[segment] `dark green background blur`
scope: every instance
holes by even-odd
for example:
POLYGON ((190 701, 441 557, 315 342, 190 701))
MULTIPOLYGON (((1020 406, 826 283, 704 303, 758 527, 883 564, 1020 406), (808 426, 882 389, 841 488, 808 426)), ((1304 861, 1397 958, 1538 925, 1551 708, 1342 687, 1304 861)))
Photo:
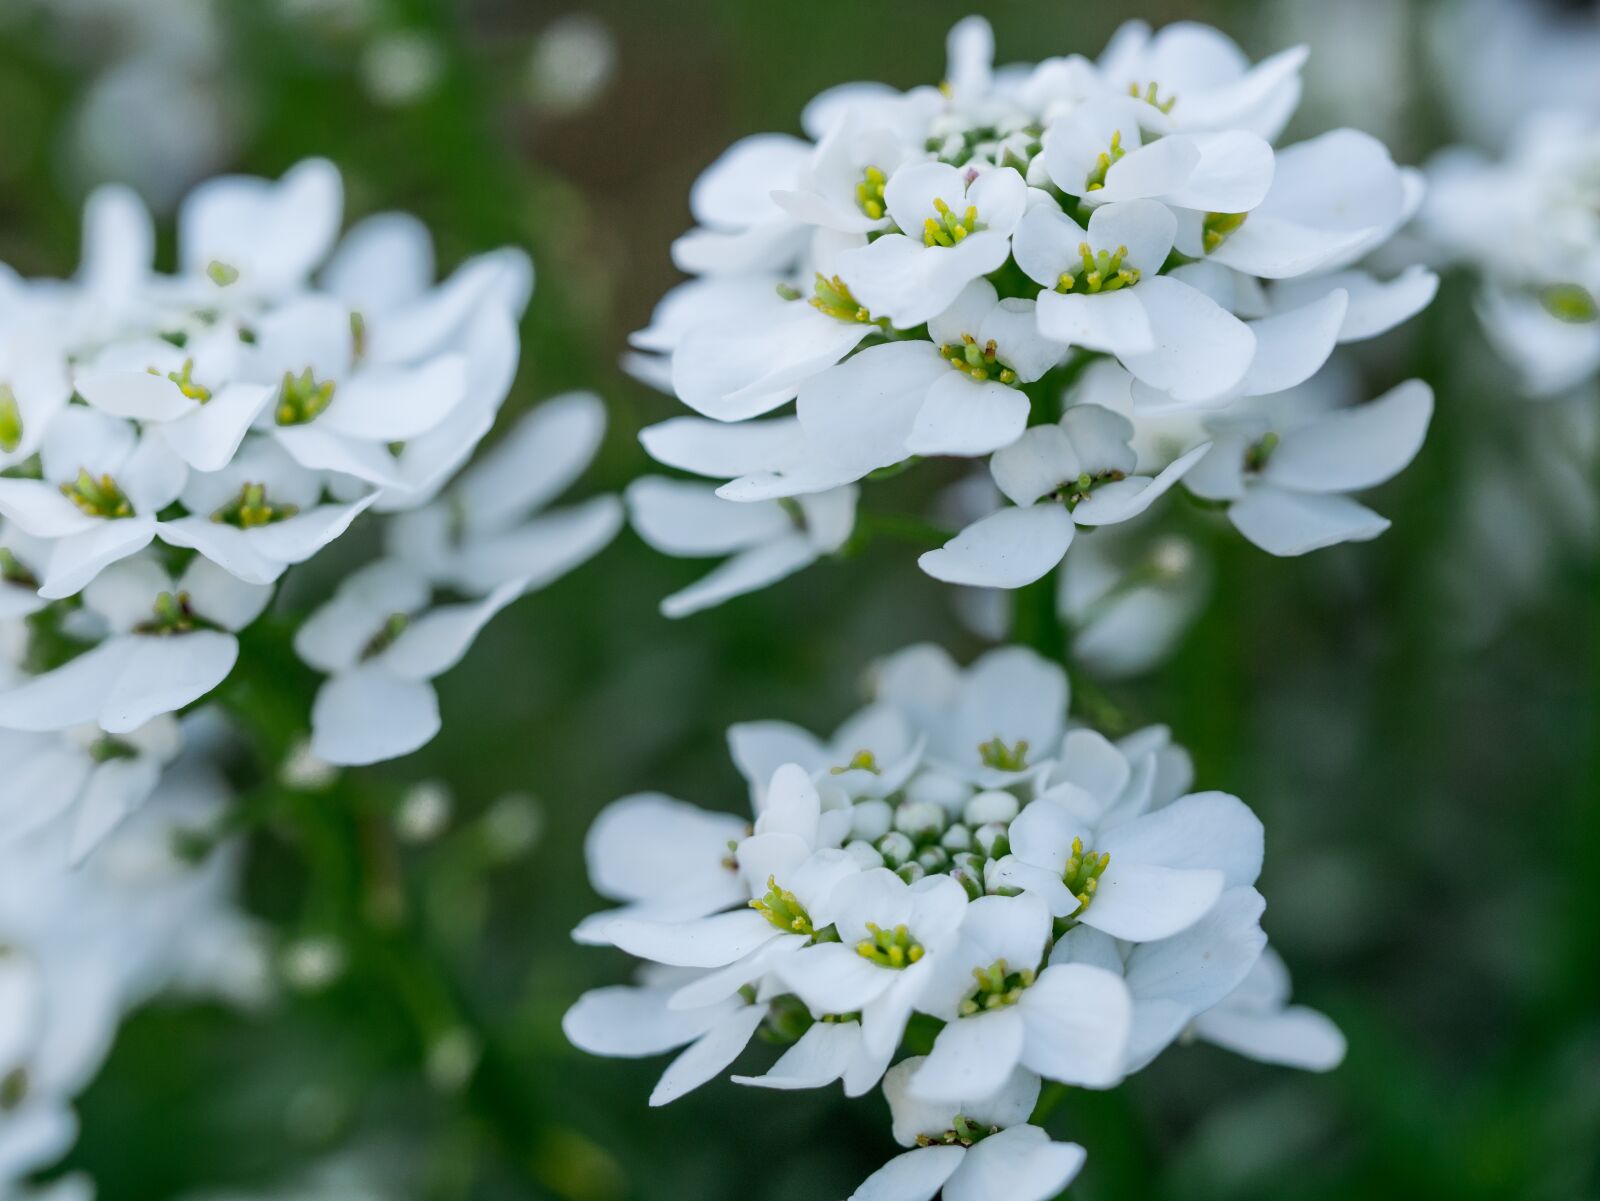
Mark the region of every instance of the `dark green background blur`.
MULTIPOLYGON (((1372 500, 1396 525, 1378 542, 1281 562, 1256 552, 1175 497, 1163 511, 1214 557, 1212 597, 1173 661, 1144 679, 1105 686, 1129 722, 1165 721, 1196 755, 1200 786, 1242 794, 1268 826, 1267 930, 1293 970, 1299 998, 1333 1013, 1352 1042, 1346 1065, 1324 1078, 1259 1066, 1208 1048, 1178 1048, 1114 1094, 1071 1093, 1049 1124, 1090 1151, 1072 1197, 1082 1201, 1249 1198, 1600 1198, 1600 774, 1597 770, 1600 585, 1592 539, 1570 534, 1571 514, 1546 502, 1549 448, 1571 450, 1557 406, 1526 403, 1480 346, 1466 279, 1450 278, 1433 310, 1359 356, 1372 395, 1413 373, 1429 377, 1440 397, 1433 432, 1417 463, 1372 500), (1474 533, 1469 515, 1490 472, 1525 501, 1512 555, 1474 533)), ((501 617, 441 687, 446 730, 432 747, 375 775, 375 796, 422 778, 446 780, 458 801, 453 831, 432 847, 400 850, 405 935, 376 937, 335 987, 243 1015, 218 1006, 166 1003, 135 1017, 80 1109, 86 1129, 68 1164, 93 1173, 104 1201, 274 1190, 329 1159, 350 1162, 386 1196, 822 1201, 843 1196, 893 1152, 882 1099, 761 1092, 718 1081, 662 1111, 644 1107, 661 1062, 595 1061, 564 1045, 558 1019, 582 988, 623 979, 622 955, 573 946, 567 931, 598 902, 586 887, 580 840, 599 807, 631 790, 658 789, 713 807, 746 804, 722 738, 732 720, 782 716, 825 732, 853 710, 870 659, 922 637, 977 654, 910 546, 885 543, 704 615, 669 624, 655 604, 710 565, 663 559, 626 532, 603 556, 501 617), (489 1046, 476 1083, 461 1091, 429 1086, 416 1013, 443 1007, 474 1022, 489 1046), (483 863, 481 814, 512 790, 538 798, 544 828, 531 854, 492 867, 483 863), (435 1000, 401 995, 418 973, 384 967, 389 954, 419 962, 435 1000)), ((676 409, 617 370, 625 338, 674 279, 667 246, 688 224, 686 192, 696 173, 738 135, 796 128, 803 101, 830 83, 873 77, 904 86, 941 78, 945 29, 975 6, 944 1, 617 0, 589 5, 383 0, 368 25, 289 18, 277 2, 236 0, 216 6, 228 40, 201 68, 238 110, 229 168, 274 175, 305 155, 326 154, 345 170, 351 216, 403 207, 433 227, 445 262, 506 242, 530 248, 540 272, 510 414, 568 387, 597 389, 613 414, 605 451, 581 489, 617 490, 649 467, 634 435, 676 409), (528 56, 542 29, 566 11, 592 13, 617 39, 615 78, 590 108, 560 117, 529 103, 528 56), (357 64, 373 29, 425 33, 442 69, 436 88, 405 106, 371 100, 357 64)), ((991 4, 1002 62, 1098 48, 1122 17, 1207 19, 1257 54, 1314 33, 1307 101, 1291 135, 1375 123, 1406 162, 1460 136, 1416 35, 1440 4, 1086 2, 991 4)), ((76 260, 79 187, 61 149, 77 98, 117 49, 113 33, 1 0, 0 258, 26 274, 64 274, 76 260)), ((311 920, 348 935, 375 906, 366 863, 327 912, 306 916, 312 881, 302 836, 280 819, 252 841, 248 901, 285 938, 311 920)), ((914 510, 946 479, 930 468, 868 494, 868 506, 914 510)), ((1593 506, 1593 458, 1576 467, 1593 506)), ((342 805, 344 788, 303 805, 342 805)))

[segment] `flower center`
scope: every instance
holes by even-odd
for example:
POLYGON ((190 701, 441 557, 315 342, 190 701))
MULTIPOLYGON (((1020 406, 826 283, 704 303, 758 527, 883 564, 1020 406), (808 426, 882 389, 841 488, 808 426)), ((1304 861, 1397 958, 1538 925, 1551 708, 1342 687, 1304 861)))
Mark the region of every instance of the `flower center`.
POLYGON ((964 1017, 1006 1007, 1015 1004, 1023 993, 1035 981, 1035 972, 1027 969, 1010 973, 1006 960, 1002 958, 985 968, 974 968, 972 972, 978 987, 960 1004, 959 1013, 964 1017))
POLYGON ((1248 213, 1224 213, 1208 212, 1202 221, 1202 242, 1205 253, 1212 253, 1234 232, 1245 222, 1248 213))
POLYGON ((400 611, 390 614, 376 634, 374 634, 362 651, 361 656, 363 660, 369 659, 389 649, 410 624, 410 616, 400 611))
POLYGON ((988 1136, 999 1132, 1000 1126, 985 1126, 974 1123, 963 1115, 957 1114, 954 1118, 951 1128, 941 1133, 932 1135, 921 1134, 916 1137, 918 1147, 925 1147, 939 1145, 952 1145, 968 1147, 988 1136))
POLYGON ((1083 293, 1090 294, 1115 291, 1136 284, 1142 276, 1136 267, 1123 265, 1129 249, 1124 245, 1119 245, 1115 251, 1094 251, 1086 240, 1079 247, 1082 265, 1079 271, 1062 271, 1054 290, 1061 293, 1083 293))
POLYGON ((830 767, 830 774, 839 775, 855 770, 862 770, 875 775, 881 771, 877 763, 875 755, 870 749, 863 749, 857 751, 845 765, 830 767))
POLYGON ((1100 153, 1097 157, 1095 164, 1088 173, 1085 180, 1085 191, 1090 192, 1104 189, 1107 172, 1113 164, 1125 157, 1126 151, 1122 148, 1120 130, 1115 130, 1112 135, 1107 151, 1100 153))
POLYGON ((830 279, 818 273, 815 277, 814 294, 809 303, 823 313, 842 321, 862 323, 872 323, 873 319, 869 311, 854 298, 849 288, 837 274, 830 279))
POLYGON ((980 223, 976 206, 969 204, 960 216, 941 198, 935 198, 933 204, 938 216, 927 218, 924 223, 923 238, 926 247, 952 247, 983 227, 980 223))
POLYGON ((164 591, 157 596, 153 609, 153 617, 133 627, 135 633, 151 635, 166 635, 186 633, 194 630, 196 622, 190 607, 190 596, 185 590, 175 593, 164 591))
POLYGON ((27 1098, 29 1087, 29 1078, 25 1068, 18 1067, 0 1078, 0 1112, 8 1112, 18 1107, 27 1098))
MULTIPOLYGON (((193 381, 192 374, 194 360, 190 358, 185 360, 180 371, 166 372, 165 378, 177 385, 183 395, 202 404, 210 400, 212 395, 209 389, 193 381)), ((152 375, 159 376, 163 374, 155 366, 146 370, 152 375)))
POLYGON ((211 514, 211 521, 232 525, 241 529, 249 529, 272 524, 295 516, 299 511, 299 506, 292 504, 273 504, 267 499, 265 484, 245 483, 237 496, 211 514))
POLYGON ((1125 473, 1120 471, 1110 471, 1095 475, 1085 472, 1073 480, 1064 482, 1053 495, 1071 510, 1083 501, 1089 498, 1095 486, 1101 483, 1119 481, 1125 478, 1125 473))
POLYGON ((797 933, 811 938, 816 932, 811 919, 805 908, 791 891, 779 888, 774 877, 768 876, 768 889, 764 896, 750 901, 749 906, 758 911, 776 928, 786 933, 797 933))
POLYGON ((38 581, 33 572, 23 565, 8 548, 0 547, 0 581, 35 589, 38 587, 38 581))
POLYGON ((129 742, 110 735, 102 735, 93 742, 88 749, 89 756, 95 763, 104 763, 116 760, 129 760, 138 758, 139 750, 129 742))
POLYGON ((276 420, 279 425, 294 425, 307 423, 313 420, 327 408, 333 398, 336 386, 333 380, 318 383, 311 368, 307 367, 298 377, 291 372, 286 372, 283 379, 279 401, 276 410, 276 420))
POLYGON ((1080 904, 1068 918, 1076 918, 1088 908, 1096 892, 1099 878, 1109 864, 1109 853, 1085 852, 1081 838, 1073 838, 1072 852, 1063 869, 1063 882, 1080 904))
POLYGON ((237 268, 219 260, 213 260, 208 265, 205 272, 208 278, 219 287, 226 287, 236 282, 240 274, 237 268))
MULTIPOLYGON (((1543 289, 1539 295, 1540 304, 1552 316, 1561 321, 1572 324, 1587 324, 1600 320, 1600 306, 1593 295, 1581 285, 1573 282, 1553 284, 1543 289)), ((0 446, 3 446, 3 427, 0 427, 0 446)))
POLYGON ((8 454, 16 450, 20 444, 23 433, 23 424, 19 405, 12 388, 9 384, 0 384, 0 450, 8 454))
POLYGON ((1009 746, 997 735, 989 741, 979 744, 980 759, 984 766, 1004 771, 1020 771, 1025 769, 1029 747, 1028 741, 1024 739, 1019 740, 1013 745, 1009 746))
POLYGON ((1137 82, 1131 82, 1128 89, 1129 95, 1137 99, 1141 99, 1165 114, 1169 115, 1178 98, 1174 95, 1168 97, 1164 102, 1159 98, 1157 82, 1151 81, 1142 92, 1137 82))
POLYGON ((127 518, 133 515, 132 503, 109 474, 103 474, 96 479, 85 469, 81 468, 76 480, 59 486, 62 493, 86 515, 110 519, 127 518))
POLYGON ((1244 459, 1244 467, 1247 472, 1257 473, 1263 470, 1279 442, 1279 435, 1274 432, 1268 432, 1258 441, 1246 449, 1244 459))
POLYGON ((857 204, 863 214, 873 220, 882 219, 886 210, 884 191, 887 178, 884 172, 876 166, 867 166, 864 171, 862 180, 857 183, 855 190, 857 204))
POLYGON ((885 930, 870 922, 866 926, 870 936, 856 944, 856 951, 862 957, 882 967, 900 970, 919 961, 924 956, 924 948, 912 938, 905 924, 899 924, 891 930, 885 930))
POLYGON ((981 345, 969 334, 962 334, 962 342, 943 346, 940 353, 956 369, 980 382, 994 380, 1009 385, 1017 384, 1016 372, 997 361, 997 343, 992 339, 981 345))

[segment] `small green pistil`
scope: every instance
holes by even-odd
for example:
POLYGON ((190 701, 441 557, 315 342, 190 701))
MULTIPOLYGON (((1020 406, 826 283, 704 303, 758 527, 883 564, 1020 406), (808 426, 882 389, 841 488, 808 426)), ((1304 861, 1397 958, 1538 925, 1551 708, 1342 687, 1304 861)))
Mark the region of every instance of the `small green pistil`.
POLYGON ((1015 1004, 1026 989, 1036 980, 1034 971, 1009 972, 1006 959, 1001 958, 985 968, 974 968, 972 973, 977 983, 975 991, 962 1002, 959 1008, 960 1015, 964 1017, 1006 1007, 1015 1004))
POLYGON ((1072 855, 1068 858, 1063 871, 1063 882, 1080 904, 1068 918, 1076 918, 1086 910, 1094 898, 1098 885, 1098 879, 1109 864, 1109 853, 1085 852, 1081 838, 1074 838, 1072 845, 1072 855))
POLYGON ((1125 157, 1126 151, 1122 148, 1120 130, 1116 130, 1113 134, 1107 151, 1100 153, 1093 167, 1085 178, 1085 192, 1091 192, 1104 189, 1107 172, 1113 164, 1125 157))
POLYGON ((1129 249, 1124 245, 1119 245, 1115 251, 1094 251, 1088 242, 1080 242, 1081 267, 1075 271, 1064 271, 1059 277, 1055 288, 1056 292, 1092 294, 1115 291, 1135 284, 1141 279, 1141 272, 1135 267, 1123 265, 1129 249))
POLYGON ((1230 235, 1243 225, 1248 215, 1247 213, 1223 213, 1209 212, 1204 218, 1202 224, 1202 242, 1204 250, 1208 254, 1215 251, 1230 235))
POLYGON ((1245 470, 1249 472, 1258 472, 1263 470, 1280 441, 1278 433, 1268 432, 1261 439, 1246 450, 1244 461, 1245 470))
POLYGON ((34 574, 21 563, 9 549, 0 546, 0 581, 37 589, 38 581, 34 574))
POLYGON ((900 924, 889 930, 885 930, 872 923, 867 923, 869 938, 862 940, 856 944, 856 950, 859 955, 880 966, 900 970, 917 962, 924 956, 924 948, 912 938, 905 924, 900 924))
POLYGON ((0 384, 0 450, 8 454, 14 452, 20 444, 24 430, 20 407, 12 388, 9 384, 0 384))
POLYGON ((847 763, 841 766, 835 766, 830 769, 831 774, 837 775, 856 770, 860 770, 879 775, 880 770, 874 753, 867 748, 856 752, 847 763))
POLYGON ((317 382, 311 368, 307 367, 298 377, 289 371, 285 373, 276 410, 276 420, 279 425, 297 425, 311 422, 326 409, 333 398, 336 386, 334 381, 317 382))
POLYGON ((1127 477, 1124 472, 1114 470, 1095 475, 1085 472, 1074 479, 1063 483, 1054 495, 1071 510, 1091 496, 1094 488, 1101 483, 1119 481, 1127 477))
POLYGON ((29 1087, 29 1078, 25 1068, 17 1067, 0 1078, 0 1112, 9 1112, 21 1105, 28 1095, 29 1087))
POLYGON ((272 524, 295 516, 299 511, 298 505, 290 504, 274 504, 267 498, 265 485, 258 483, 245 483, 237 496, 211 514, 211 521, 231 525, 241 529, 249 529, 272 524))
POLYGON ((960 216, 941 198, 935 198, 934 205, 938 216, 925 219, 923 235, 925 247, 941 246, 948 248, 953 247, 981 228, 976 207, 970 204, 960 216))
MULTIPOLYGON (((212 396, 211 391, 193 380, 192 375, 194 360, 190 358, 185 360, 180 371, 167 372, 164 377, 176 384, 184 396, 203 404, 210 400, 212 396)), ((163 374, 156 368, 151 366, 148 370, 149 374, 159 376, 163 374)))
POLYGON ((779 888, 774 877, 768 876, 768 890, 764 896, 750 901, 749 906, 758 911, 776 928, 786 933, 796 933, 811 937, 816 933, 809 914, 791 891, 779 888))
POLYGON ((1020 771, 1026 768, 1029 744, 1025 739, 1019 740, 1013 745, 1008 745, 997 735, 990 740, 980 744, 978 748, 982 765, 1002 771, 1020 771))
POLYGON ((153 617, 135 627, 135 632, 142 634, 163 635, 186 633, 192 631, 196 624, 190 605, 189 593, 182 591, 175 593, 164 591, 157 596, 153 609, 153 617))
POLYGON ((810 301, 811 305, 827 315, 842 321, 861 323, 872 323, 873 319, 869 311, 854 298, 849 288, 838 275, 828 279, 818 272, 815 277, 814 295, 810 301))
POLYGON ((410 621, 409 615, 401 612, 396 612, 389 615, 379 630, 363 649, 361 656, 363 660, 372 658, 392 646, 409 625, 410 621))
POLYGON ((136 747, 126 741, 110 735, 102 735, 89 747, 88 754, 95 763, 104 763, 116 760, 125 760, 137 758, 139 753, 136 747))
POLYGON ((954 1118, 951 1128, 939 1134, 933 1135, 917 1135, 916 1142, 919 1147, 946 1145, 969 1147, 982 1139, 998 1132, 1000 1127, 992 1125, 981 1125, 970 1120, 963 1115, 957 1114, 954 1118))
MULTIPOLYGON (((1540 303, 1549 314, 1561 321, 1572 324, 1587 324, 1600 320, 1600 305, 1589 291, 1578 283, 1558 283, 1543 289, 1539 295, 1540 303)), ((0 426, 0 446, 3 446, 3 426, 0 426)), ((0 413, 1 421, 4 413, 0 413)))
POLYGON ((366 320, 360 312, 352 311, 350 315, 350 326, 352 342, 352 356, 355 362, 359 362, 365 358, 368 348, 368 336, 366 320))
POLYGON ((111 519, 127 518, 133 516, 133 508, 128 498, 109 474, 103 474, 97 478, 91 476, 87 470, 81 468, 75 481, 60 484, 60 491, 82 511, 89 516, 111 519))
POLYGON ((1137 83, 1129 83, 1129 94, 1136 99, 1141 99, 1165 114, 1169 114, 1176 102, 1176 96, 1171 96, 1164 101, 1159 98, 1157 84, 1152 80, 1142 92, 1137 83))
POLYGON ((218 260, 214 260, 206 267, 206 274, 213 283, 220 287, 226 287, 236 282, 240 274, 236 267, 218 260))
POLYGON ((886 209, 884 191, 887 178, 882 170, 874 166, 869 166, 864 169, 863 178, 856 186, 855 192, 858 206, 864 215, 873 220, 879 220, 884 216, 886 209))
POLYGON ((997 344, 991 339, 981 346, 971 334, 963 334, 961 342, 942 346, 940 353, 955 368, 981 382, 993 380, 1009 385, 1017 383, 1016 373, 997 360, 997 344))

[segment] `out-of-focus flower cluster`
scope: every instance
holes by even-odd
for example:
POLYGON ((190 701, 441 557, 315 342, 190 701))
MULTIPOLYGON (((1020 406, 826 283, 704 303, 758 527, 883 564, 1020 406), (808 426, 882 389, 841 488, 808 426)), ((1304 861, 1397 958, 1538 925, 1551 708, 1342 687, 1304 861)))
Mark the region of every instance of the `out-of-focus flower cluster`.
POLYGON ((989 25, 972 17, 951 31, 947 82, 902 93, 878 84, 843 85, 816 98, 801 116, 807 138, 764 134, 740 140, 698 179, 689 199, 697 227, 674 244, 674 262, 695 278, 670 292, 635 342, 630 367, 696 411, 645 430, 644 446, 659 462, 724 484, 644 479, 628 495, 635 523, 644 537, 671 555, 735 557, 664 607, 682 614, 772 582, 843 546, 854 531, 859 482, 899 471, 928 456, 986 460, 997 493, 992 508, 920 562, 929 575, 957 584, 1016 589, 1053 571, 1080 532, 1137 518, 1179 479, 1260 547, 1283 556, 1378 535, 1388 522, 1347 495, 1387 480, 1416 454, 1432 412, 1431 391, 1420 382, 1297 427, 1279 423, 1273 399, 1313 378, 1338 344, 1378 336, 1427 305, 1438 281, 1418 268, 1383 281, 1354 266, 1412 217, 1424 195, 1419 174, 1396 166, 1382 143, 1349 128, 1274 149, 1299 97, 1303 47, 1251 64, 1227 37, 1202 25, 1123 26, 1097 61, 1074 56, 994 69, 989 25))
MULTIPOLYGON (((62 830, 44 827, 14 838, 15 812, 4 813, 5 836, 0 837, 0 1195, 12 1196, 12 1184, 58 1158, 77 1134, 71 1101, 99 1071, 124 1014, 158 992, 179 988, 249 1004, 262 996, 267 980, 261 941, 251 923, 233 907, 239 848, 231 843, 215 847, 202 860, 182 853, 184 833, 213 827, 233 798, 202 758, 190 753, 167 775, 161 805, 146 809, 112 833, 93 860, 75 872, 62 869, 62 830)), ((45 764, 24 757, 20 772, 40 788, 50 784, 45 764)), ((65 754, 49 768, 70 775, 76 767, 65 754)), ((206 743, 205 731, 194 730, 191 745, 206 743)), ((0 735, 9 753, 16 749, 10 736, 0 735)))
POLYGON ((486 458, 455 477, 494 422, 518 365, 518 321, 533 281, 527 258, 509 249, 470 260, 437 285, 429 235, 415 219, 392 213, 365 219, 340 242, 341 178, 328 162, 307 161, 277 181, 226 177, 200 187, 181 208, 177 272, 154 271, 152 222, 131 192, 107 188, 88 202, 83 265, 72 281, 0 279, 0 627, 8 652, 0 716, 14 766, 0 792, 5 830, 66 823, 75 860, 148 797, 183 743, 174 714, 204 700, 237 669, 241 632, 269 609, 283 573, 342 537, 364 513, 382 514, 382 557, 344 578, 333 597, 310 615, 280 612, 300 659, 326 676, 310 715, 312 756, 334 764, 368 763, 413 751, 437 733, 440 715, 430 681, 460 660, 485 622, 510 601, 580 563, 613 536, 622 514, 610 496, 539 514, 587 466, 605 426, 597 398, 573 394, 533 410, 486 458))
POLYGON ((659 1080, 650 1103, 668 1103, 725 1070, 759 1031, 786 1049, 762 1074, 735 1076, 741 1084, 782 1090, 842 1085, 854 1097, 883 1084, 898 1141, 909 1149, 862 1185, 857 1198, 1004 1197, 1034 1201, 1056 1196, 1080 1169, 1085 1153, 1029 1124, 1044 1081, 1109 1089, 1177 1041, 1199 1037, 1266 1061, 1325 1070, 1343 1057, 1343 1039, 1323 1015, 1288 1004, 1288 976, 1260 930, 1263 828, 1241 800, 1218 792, 1193 792, 1190 759, 1162 727, 1148 728, 1117 742, 1067 722, 1068 682, 1061 668, 1020 647, 992 651, 964 670, 934 646, 915 646, 890 657, 876 669, 873 702, 826 740, 779 721, 737 725, 728 732, 732 757, 750 786, 753 821, 648 792, 618 800, 597 818, 586 847, 593 886, 621 906, 588 917, 575 932, 581 942, 616 946, 644 961, 637 983, 590 991, 568 1012, 564 1027, 575 1044, 600 1055, 647 1056, 683 1048, 659 1080))

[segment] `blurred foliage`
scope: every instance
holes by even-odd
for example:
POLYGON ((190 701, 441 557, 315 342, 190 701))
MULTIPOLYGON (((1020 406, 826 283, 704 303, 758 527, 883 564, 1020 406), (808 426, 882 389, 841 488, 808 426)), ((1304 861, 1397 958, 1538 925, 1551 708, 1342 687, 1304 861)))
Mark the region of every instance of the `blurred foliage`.
MULTIPOLYGON (((1476 642, 1462 633, 1504 590, 1492 560, 1462 590, 1445 584, 1484 455, 1536 491, 1539 469, 1518 447, 1551 409, 1520 401, 1475 332, 1468 280, 1451 280, 1431 312, 1360 357, 1371 395, 1412 373, 1431 379, 1441 399, 1432 435, 1416 465, 1374 499, 1396 525, 1377 542, 1283 562, 1260 555, 1180 500, 1169 506, 1216 562, 1214 595, 1175 659, 1149 678, 1107 690, 1130 722, 1164 721, 1195 752, 1201 785, 1240 793, 1269 829, 1267 929, 1294 969, 1299 997, 1332 1013, 1351 1037, 1349 1062, 1327 1077, 1305 1077, 1199 1048, 1177 1050, 1114 1094, 1071 1093, 1049 1124, 1091 1150, 1077 1201, 1600 1198, 1600 739, 1600 572, 1593 551, 1551 555, 1540 587, 1476 642)), ((500 618, 441 687, 446 734, 415 757, 308 794, 255 785, 240 812, 253 837, 248 904, 290 939, 334 937, 346 969, 326 989, 285 993, 260 1014, 170 1002, 134 1018, 81 1108, 85 1132, 67 1167, 91 1172, 105 1201, 149 1201, 197 1191, 268 1191, 326 1159, 354 1155, 388 1195, 622 1201, 695 1197, 806 1201, 842 1196, 892 1152, 882 1099, 770 1093, 715 1082, 665 1111, 643 1106, 660 1063, 595 1061, 565 1046, 558 1020, 582 988, 620 978, 622 957, 572 945, 567 931, 598 902, 585 885, 581 837, 604 802, 645 787, 736 810, 746 803, 722 741, 730 721, 778 716, 826 731, 853 709, 870 659, 921 637, 976 653, 909 546, 890 542, 681 624, 657 616, 656 601, 704 568, 655 556, 627 533, 605 555, 500 618), (445 780, 456 801, 449 831, 423 847, 396 838, 394 815, 407 782, 445 780), (531 852, 505 843, 508 792, 536 797, 542 826, 531 852)), ((877 77, 901 86, 939 78, 944 30, 969 7, 946 0, 890 5, 611 0, 584 6, 618 41, 614 82, 587 110, 544 116, 528 99, 532 45, 563 5, 468 0, 228 0, 215 5, 226 38, 202 68, 242 113, 230 167, 270 175, 313 153, 345 169, 351 216, 394 207, 417 212, 438 235, 442 262, 507 241, 533 250, 540 283, 524 329, 524 368, 506 416, 573 386, 598 390, 613 413, 609 440, 585 487, 613 491, 648 468, 634 435, 674 406, 619 373, 625 338, 674 279, 667 245, 688 223, 686 192, 695 174, 738 135, 794 127, 803 101, 832 82, 877 77), (370 38, 420 35, 438 77, 410 103, 380 102, 369 85, 370 38)), ((50 22, 43 6, 0 1, 0 258, 26 274, 70 271, 81 191, 60 152, 75 106, 108 51, 84 21, 50 22)), ((1098 49, 1127 6, 1014 1, 990 6, 1003 60, 1098 49)), ((240 750, 241 782, 287 747, 311 684, 285 659, 284 679, 246 681, 227 698, 267 722, 264 746, 240 750)), ((1153 23, 1181 16, 1216 22, 1255 53, 1279 43, 1294 4, 1217 2, 1139 6, 1153 23)), ((1413 162, 1454 137, 1420 63, 1397 143, 1413 162)), ((917 511, 899 481, 870 495, 868 505, 917 511)))

